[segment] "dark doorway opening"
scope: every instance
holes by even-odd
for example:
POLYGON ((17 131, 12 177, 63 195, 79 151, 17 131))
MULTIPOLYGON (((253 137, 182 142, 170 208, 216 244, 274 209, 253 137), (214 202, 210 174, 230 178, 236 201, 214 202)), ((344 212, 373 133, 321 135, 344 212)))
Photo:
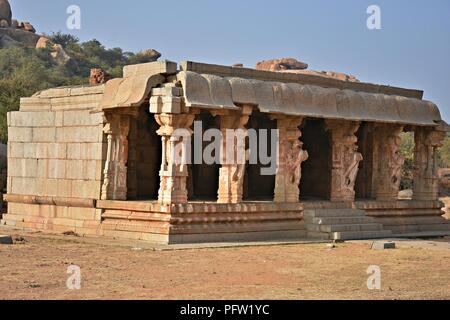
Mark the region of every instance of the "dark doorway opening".
MULTIPOLYGON (((205 164, 202 158, 202 164, 194 164, 194 142, 198 140, 194 131, 191 142, 192 157, 191 162, 192 164, 188 166, 189 174, 187 182, 188 194, 189 200, 198 201, 217 201, 218 196, 219 174, 220 164, 216 163, 212 164, 205 164)), ((219 118, 213 116, 208 112, 202 112, 196 116, 195 121, 201 121, 202 125, 202 135, 209 129, 220 129, 219 118)), ((202 141, 202 153, 208 145, 214 141, 202 141)))
POLYGON ((300 184, 300 200, 330 200, 331 184, 331 145, 329 133, 325 129, 325 125, 323 120, 307 119, 301 129, 302 133, 303 149, 307 151, 309 155, 309 159, 302 164, 302 176, 300 184))
POLYGON ((373 182, 374 154, 374 136, 373 127, 364 121, 360 126, 356 134, 358 141, 358 152, 362 153, 363 159, 359 165, 358 175, 357 176, 355 186, 356 199, 370 199, 374 197, 373 182))
POLYGON ((130 125, 130 131, 128 139, 129 148, 127 177, 127 198, 131 200, 157 200, 160 182, 159 174, 162 157, 162 144, 161 140, 156 131, 160 128, 153 115, 146 108, 142 108, 137 118, 131 118, 130 125))
MULTIPOLYGON (((261 173, 261 168, 270 167, 270 165, 263 165, 258 156, 258 162, 255 164, 247 164, 246 173, 244 179, 244 193, 243 198, 247 201, 273 201, 274 197, 275 179, 275 173, 267 175, 261 173)), ((274 132, 270 131, 277 128, 276 120, 272 120, 265 114, 258 112, 254 112, 250 117, 248 124, 248 129, 252 129, 256 130, 258 150, 254 150, 259 153, 259 147, 261 136, 257 130, 267 129, 267 156, 271 157, 278 151, 272 150, 271 143, 274 132)))

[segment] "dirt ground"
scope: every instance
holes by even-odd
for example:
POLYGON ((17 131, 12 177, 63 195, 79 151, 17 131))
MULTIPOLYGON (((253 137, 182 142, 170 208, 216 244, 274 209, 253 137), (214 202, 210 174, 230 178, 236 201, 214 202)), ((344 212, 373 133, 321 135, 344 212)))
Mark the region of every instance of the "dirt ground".
POLYGON ((402 243, 397 242, 397 249, 387 250, 370 250, 370 242, 350 242, 338 244, 330 250, 325 243, 179 250, 150 250, 127 246, 120 246, 105 240, 90 242, 71 236, 50 236, 38 233, 10 232, 16 240, 15 245, 0 245, 0 299, 450 299, 450 238, 429 242, 414 241, 402 243), (67 290, 66 283, 68 278, 67 269, 72 263, 81 267, 81 290, 67 290), (381 269, 381 290, 368 290, 367 285, 367 269, 371 265, 378 265, 381 269))

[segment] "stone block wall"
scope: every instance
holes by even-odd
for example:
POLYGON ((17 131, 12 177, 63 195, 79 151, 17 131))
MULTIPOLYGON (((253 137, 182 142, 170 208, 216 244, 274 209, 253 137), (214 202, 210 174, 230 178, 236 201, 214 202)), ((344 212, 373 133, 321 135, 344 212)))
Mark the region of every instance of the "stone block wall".
POLYGON ((8 213, 2 217, 1 224, 13 227, 58 232, 72 231, 81 235, 101 233, 101 209, 95 208, 95 200, 100 199, 103 174, 103 165, 106 154, 106 139, 103 133, 104 121, 103 114, 92 112, 97 107, 102 97, 104 86, 60 88, 43 91, 30 98, 22 98, 20 111, 8 113, 8 166, 7 189, 8 213))
POLYGON ((72 89, 51 89, 31 98, 23 99, 20 111, 8 113, 8 133, 9 137, 8 150, 8 194, 71 198, 80 198, 99 199, 101 187, 103 158, 106 147, 105 139, 102 131, 104 122, 102 113, 91 113, 93 107, 100 101, 101 95, 89 88, 74 88, 72 89), (41 100, 47 101, 45 105, 41 100))

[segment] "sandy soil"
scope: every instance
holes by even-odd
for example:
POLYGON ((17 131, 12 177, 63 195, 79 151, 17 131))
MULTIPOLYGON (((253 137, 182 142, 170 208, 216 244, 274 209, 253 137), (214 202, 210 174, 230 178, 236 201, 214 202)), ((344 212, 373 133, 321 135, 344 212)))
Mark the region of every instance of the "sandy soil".
POLYGON ((434 246, 432 242, 423 247, 419 241, 413 246, 404 244, 393 250, 371 250, 369 242, 353 242, 338 244, 336 248, 330 249, 324 244, 309 244, 159 251, 145 250, 108 244, 107 240, 102 243, 87 243, 75 237, 62 236, 50 237, 39 233, 11 233, 18 241, 13 245, 0 245, 0 299, 450 299, 450 239, 439 240, 445 245, 434 246), (381 267, 382 290, 367 290, 367 271, 368 265, 377 265, 381 267), (72 264, 80 266, 82 275, 81 290, 67 290, 67 267, 72 264))

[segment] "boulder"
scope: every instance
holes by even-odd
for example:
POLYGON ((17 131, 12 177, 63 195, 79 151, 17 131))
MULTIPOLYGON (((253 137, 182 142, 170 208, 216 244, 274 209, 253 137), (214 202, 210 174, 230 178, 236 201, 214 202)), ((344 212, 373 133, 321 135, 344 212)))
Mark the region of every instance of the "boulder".
POLYGON ((10 26, 7 20, 3 19, 1 20, 0 21, 0 28, 6 28, 10 27, 10 26))
POLYGON ((153 49, 147 49, 138 53, 138 55, 145 57, 146 62, 151 62, 156 61, 161 57, 161 53, 153 49))
POLYGON ((26 31, 22 29, 4 28, 0 28, 0 37, 7 36, 12 39, 27 47, 35 47, 38 40, 39 40, 40 36, 34 33, 26 31))
POLYGON ((32 25, 28 22, 24 22, 20 25, 22 25, 24 30, 29 32, 36 33, 36 31, 33 25, 32 25))
POLYGON ((11 7, 8 1, 9 0, 0 0, 0 20, 5 20, 8 24, 9 27, 11 24, 12 14, 11 7))
POLYGON ((258 70, 273 71, 296 70, 304 70, 308 68, 308 64, 305 63, 297 60, 293 58, 280 58, 282 59, 277 59, 262 61, 257 63, 256 65, 256 69, 258 70))
POLYGON ((58 44, 54 44, 51 40, 45 37, 40 37, 36 44, 36 48, 39 49, 50 47, 51 51, 50 55, 58 64, 63 65, 67 64, 71 61, 71 57, 66 53, 62 46, 58 44))

